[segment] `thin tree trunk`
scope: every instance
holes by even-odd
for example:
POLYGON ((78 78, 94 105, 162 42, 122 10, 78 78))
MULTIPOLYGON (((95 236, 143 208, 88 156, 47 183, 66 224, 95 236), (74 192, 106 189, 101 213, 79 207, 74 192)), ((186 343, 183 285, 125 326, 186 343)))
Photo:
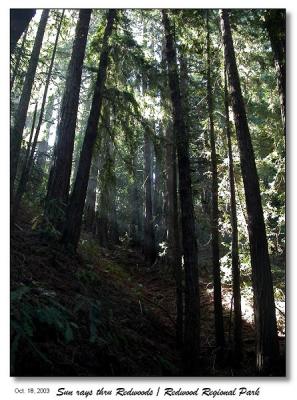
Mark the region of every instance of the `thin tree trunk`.
MULTIPOLYGON (((61 106, 61 118, 60 123, 57 129, 57 144, 55 148, 55 158, 51 173, 51 181, 48 187, 47 200, 47 206, 50 204, 51 209, 54 202, 59 208, 64 209, 68 200, 74 143, 75 130, 76 126, 82 71, 90 19, 92 10, 88 9, 81 9, 79 14, 73 46, 71 58, 68 67, 66 83, 61 106)), ((61 218, 56 218, 57 214, 52 212, 47 214, 52 223, 59 229, 62 223, 61 218)))
POLYGON ((36 102, 35 108, 33 116, 31 129, 26 151, 24 159, 23 167, 21 175, 21 179, 19 183, 15 201, 13 209, 12 208, 11 219, 11 224, 13 224, 16 218, 20 201, 21 201, 22 191, 21 189, 24 185, 24 178, 26 177, 28 166, 32 141, 35 128, 36 119, 37 113, 38 103, 36 102), (15 204, 18 204, 16 208, 15 204))
MULTIPOLYGON (((163 210, 163 195, 164 191, 163 186, 162 172, 163 168, 163 162, 160 151, 157 152, 155 145, 155 160, 153 169, 155 178, 153 186, 153 208, 155 239, 155 248, 157 243, 161 242, 164 235, 163 210)), ((159 136, 159 140, 162 138, 159 136)))
POLYGON ((235 365, 239 364, 242 358, 242 327, 241 304, 240 277, 239 249, 238 244, 237 210, 236 205, 236 198, 235 187, 234 170, 232 148, 231 133, 229 117, 229 104, 226 69, 225 71, 224 78, 224 94, 226 131, 228 147, 229 169, 230 200, 232 235, 232 278, 234 309, 233 339, 234 342, 233 359, 235 365))
MULTIPOLYGON (((222 350, 225 345, 225 341, 223 317, 221 286, 220 267, 219 242, 218 215, 219 217, 218 202, 218 184, 217 161, 217 157, 215 143, 214 121, 213 116, 213 97, 212 90, 210 48, 211 47, 210 40, 209 14, 207 9, 207 98, 208 104, 209 126, 211 153, 212 188, 212 210, 211 214, 212 252, 213 273, 214 295, 214 306, 215 328, 216 346, 222 350)), ((222 355, 221 350, 219 355, 222 355)))
POLYGON ((144 180, 145 202, 144 229, 144 238, 143 242, 144 250, 144 256, 147 262, 151 265, 153 264, 156 258, 155 239, 154 225, 153 220, 152 197, 152 164, 151 166, 152 158, 152 147, 148 132, 146 130, 144 133, 144 180))
POLYGON ((168 72, 169 84, 173 109, 174 133, 176 144, 178 157, 179 179, 179 187, 181 210, 182 236, 185 276, 185 320, 184 343, 184 372, 189 375, 195 375, 198 371, 198 359, 200 351, 200 308, 199 285, 196 236, 195 231, 195 223, 192 194, 190 167, 188 135, 185 128, 184 116, 181 99, 179 80, 177 69, 176 51, 174 45, 171 26, 166 9, 162 11, 162 17, 166 41, 166 55, 168 66, 168 72))
POLYGON ((15 67, 14 68, 10 82, 10 89, 12 90, 14 85, 15 79, 19 70, 20 61, 21 61, 23 54, 28 32, 28 27, 27 27, 24 33, 20 49, 17 56, 16 57, 15 67))
POLYGON ((95 233, 96 209, 96 195, 97 183, 99 170, 100 157, 98 153, 93 159, 90 171, 90 175, 88 183, 86 199, 84 212, 85 218, 85 227, 87 231, 91 233, 95 233))
POLYGON ((34 132, 35 128, 36 117, 37 115, 38 104, 36 101, 36 103, 33 116, 32 124, 29 138, 28 145, 26 151, 24 162, 24 166, 25 168, 27 164, 29 159, 31 146, 34 132))
POLYGON ((53 93, 48 99, 46 106, 44 118, 45 127, 43 136, 43 140, 39 143, 37 151, 37 157, 36 164, 38 167, 40 171, 44 173, 45 171, 48 155, 49 144, 48 143, 51 125, 53 124, 52 119, 54 108, 54 102, 55 96, 53 93))
POLYGON ((34 16, 36 12, 36 9, 11 9, 10 12, 10 53, 14 53, 17 43, 20 38, 24 32, 28 27, 31 20, 34 16))
POLYGON ((142 179, 143 174, 141 174, 141 178, 138 178, 137 163, 137 158, 136 155, 133 159, 133 183, 131 189, 130 195, 131 213, 131 224, 130 233, 132 241, 132 245, 138 247, 142 247, 142 205, 143 203, 140 194, 140 187, 142 179))
POLYGON ((282 120, 285 132, 286 104, 286 9, 272 9, 266 11, 265 18, 265 23, 268 33, 273 53, 277 78, 278 87, 282 120))
POLYGON ((264 374, 271 373, 277 366, 279 354, 273 287, 265 225, 261 200, 259 182, 252 143, 248 125, 244 102, 241 90, 240 81, 236 61, 228 13, 227 10, 221 10, 220 13, 222 34, 225 53, 225 59, 233 111, 240 154, 241 169, 243 178, 248 218, 248 227, 252 269, 252 280, 254 292, 254 303, 256 338, 256 362, 259 373, 264 374))
POLYGON ((101 188, 99 206, 97 225, 97 232, 99 244, 103 247, 107 248, 109 239, 108 234, 108 210, 109 206, 108 201, 108 196, 104 186, 101 188))
POLYGON ((111 245, 118 244, 119 242, 119 235, 117 219, 116 195, 116 189, 117 181, 116 183, 115 164, 115 147, 113 142, 110 137, 108 144, 108 146, 109 168, 110 184, 108 189, 109 195, 109 206, 108 213, 109 231, 108 238, 111 245))
POLYGON ((82 217, 85 200, 90 169, 93 151, 98 133, 98 124, 102 107, 103 93, 105 83, 108 64, 108 57, 110 48, 108 42, 111 35, 114 21, 116 14, 116 9, 109 9, 107 17, 107 24, 105 29, 96 84, 90 113, 87 125, 86 132, 83 144, 77 173, 72 194, 71 195, 70 202, 66 214, 66 221, 63 236, 63 241, 76 249, 78 244, 81 229, 82 217))
POLYGON ((13 215, 15 220, 20 204, 21 200, 26 188, 30 173, 33 163, 34 156, 41 127, 43 122, 43 118, 47 96, 49 86, 53 67, 54 62, 57 48, 58 41, 62 24, 64 13, 63 9, 58 27, 51 59, 50 64, 47 75, 41 106, 38 123, 36 129, 28 162, 22 172, 20 180, 17 189, 15 197, 13 204, 13 215))
POLYGON ((16 112, 16 116, 14 126, 11 132, 10 157, 10 185, 11 193, 13 193, 13 188, 17 171, 18 164, 21 145, 26 119, 32 89, 39 58, 41 48, 46 25, 49 14, 49 10, 44 10, 42 13, 37 32, 26 75, 19 104, 16 112))

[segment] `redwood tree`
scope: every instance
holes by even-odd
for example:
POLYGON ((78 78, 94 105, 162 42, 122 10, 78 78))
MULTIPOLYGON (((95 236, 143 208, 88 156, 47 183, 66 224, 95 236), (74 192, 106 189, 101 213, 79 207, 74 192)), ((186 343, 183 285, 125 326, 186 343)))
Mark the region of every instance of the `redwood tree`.
MULTIPOLYGON (((166 224, 167 230, 168 262, 171 267, 174 274, 176 286, 176 336, 177 346, 182 346, 183 342, 184 323, 183 284, 182 262, 181 257, 178 210, 177 181, 177 171, 176 148, 174 136, 172 120, 168 120, 165 128, 165 177, 166 181, 165 202, 166 224)), ((171 112, 169 87, 168 86, 168 80, 164 79, 165 81, 163 90, 161 92, 161 100, 163 104, 163 108, 170 114, 171 112)), ((162 49, 162 71, 166 79, 168 71, 166 60, 166 46, 163 40, 162 49)))
POLYGON ((242 354, 242 327, 241 304, 240 275, 239 249, 238 242, 237 212, 235 186, 233 157, 229 113, 229 106, 228 91, 226 71, 224 71, 224 94, 225 116, 225 127, 228 147, 229 169, 230 202, 232 235, 232 248, 231 252, 232 262, 232 280, 233 296, 234 310, 233 333, 233 340, 234 344, 233 355, 233 361, 238 364, 241 360, 242 354))
POLYGON ((213 274, 214 294, 214 307, 215 327, 216 345, 221 349, 225 346, 225 342, 223 318, 221 287, 220 266, 219 241, 219 234, 218 219, 219 215, 218 204, 218 183, 217 160, 215 141, 216 141, 214 128, 213 105, 213 96, 212 89, 213 87, 211 77, 211 47, 210 38, 209 15, 207 10, 207 97, 208 105, 209 127, 210 138, 211 156, 212 188, 212 210, 211 214, 212 254, 213 274))
POLYGON ((71 58, 68 67, 65 90, 63 96, 60 115, 61 115, 60 123, 57 130, 57 144, 55 148, 55 156, 52 168, 48 187, 46 211, 47 216, 56 227, 61 227, 61 216, 57 219, 57 215, 54 211, 55 205, 63 210, 68 200, 73 150, 78 107, 83 63, 91 14, 92 10, 88 9, 81 9, 79 14, 72 51, 71 58), (50 208, 51 212, 48 212, 50 208))
POLYGON ((98 124, 102 107, 103 93, 106 78, 110 48, 109 41, 112 31, 117 10, 113 9, 109 9, 107 16, 107 22, 104 33, 100 58, 99 66, 92 103, 81 153, 76 177, 66 214, 65 227, 63 233, 63 241, 76 249, 78 244, 82 221, 82 217, 86 195, 89 176, 93 152, 98 132, 98 124))
POLYGON ((254 304, 256 337, 256 362, 259 373, 268 373, 276 368, 279 356, 279 348, 277 332, 273 286, 266 233, 259 183, 255 159, 240 82, 229 19, 228 10, 220 10, 221 27, 225 56, 225 60, 230 88, 230 94, 235 123, 240 156, 240 161, 243 180, 248 218, 248 229, 250 248, 252 271, 252 279, 254 294, 254 304))
POLYGON ((179 77, 177 67, 176 51, 174 43, 171 24, 166 10, 162 10, 162 19, 165 32, 166 44, 166 56, 168 67, 168 76, 171 95, 173 114, 174 132, 178 158, 179 184, 179 188, 181 211, 182 239, 185 275, 185 319, 184 342, 184 372, 189 375, 195 375, 198 371, 198 360, 200 349, 200 307, 198 273, 198 266, 197 247, 195 229, 195 223, 192 194, 191 175, 190 168, 188 134, 185 127, 184 114, 181 99, 179 77))

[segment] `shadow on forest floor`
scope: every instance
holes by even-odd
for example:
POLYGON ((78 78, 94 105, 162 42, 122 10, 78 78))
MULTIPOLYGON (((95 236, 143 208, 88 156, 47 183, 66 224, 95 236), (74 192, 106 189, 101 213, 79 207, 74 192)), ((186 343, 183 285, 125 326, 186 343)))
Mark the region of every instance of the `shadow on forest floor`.
MULTIPOLYGON (((181 376, 181 355, 175 344, 175 284, 167 272, 147 268, 141 256, 132 250, 116 247, 111 250, 100 248, 95 241, 86 236, 82 239, 78 255, 70 254, 56 241, 31 230, 31 225, 21 222, 11 233, 11 375, 16 376, 181 376)), ((243 328, 244 360, 242 364, 244 368, 231 368, 230 363, 231 351, 227 344, 223 365, 219 365, 216 360, 217 349, 215 347, 212 296, 209 284, 202 278, 200 284, 201 292, 201 376, 255 376, 254 365, 255 356, 254 347, 254 333, 252 324, 244 321, 243 328)), ((224 317, 227 340, 231 341, 230 310, 225 306, 224 317)))

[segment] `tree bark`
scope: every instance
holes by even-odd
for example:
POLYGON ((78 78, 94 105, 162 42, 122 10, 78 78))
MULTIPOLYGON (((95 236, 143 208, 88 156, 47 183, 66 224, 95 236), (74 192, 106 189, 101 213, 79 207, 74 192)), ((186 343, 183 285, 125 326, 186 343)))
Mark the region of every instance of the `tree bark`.
POLYGON ((265 23, 268 33, 273 53, 277 78, 278 87, 282 120, 285 132, 286 104, 286 9, 272 9, 266 11, 265 18, 265 23))
MULTIPOLYGON (((75 132, 79 99, 83 63, 91 14, 92 10, 88 9, 81 9, 79 14, 73 46, 71 58, 68 67, 66 83, 61 106, 61 118, 60 123, 57 129, 57 144, 55 148, 55 157, 51 173, 51 181, 48 187, 47 200, 47 206, 54 203, 60 208, 64 210, 68 200, 74 143, 75 132)), ((50 214, 46 212, 49 218, 56 228, 61 229, 62 220, 56 218, 55 213, 51 212, 50 214)))
POLYGON ((24 127, 25 127, 26 118, 32 89, 37 67, 45 29, 49 14, 49 10, 44 10, 41 16, 35 40, 30 59, 28 68, 25 79, 19 104, 17 109, 15 121, 13 129, 11 131, 10 158, 10 185, 11 193, 13 193, 13 188, 17 171, 18 164, 24 127))
POLYGON ((31 20, 34 16, 36 12, 36 9, 11 9, 10 12, 10 50, 11 54, 14 53, 17 43, 20 38, 25 31, 28 27, 31 20))
POLYGON ((170 21, 166 10, 162 10, 162 19, 165 32, 166 44, 166 56, 168 67, 168 74, 170 91, 173 110, 174 132, 178 158, 179 178, 179 187, 181 211, 182 236, 185 276, 185 319, 184 342, 184 373, 190 375, 196 375, 198 372, 198 359, 200 351, 200 307, 197 248, 195 229, 195 223, 192 194, 189 153, 188 135, 185 128, 184 114, 181 100, 179 78, 177 70, 176 50, 175 50, 170 21))
POLYGON ((234 344, 233 353, 233 364, 238 365, 242 358, 242 326, 241 303, 240 278, 240 264, 239 260, 238 237, 237 217, 236 198, 234 172, 234 168, 232 148, 231 133, 229 115, 229 104, 226 69, 225 71, 224 76, 224 95, 226 134, 228 147, 229 169, 230 202, 231 213, 232 241, 232 248, 231 253, 232 257, 232 281, 233 293, 234 311, 233 334, 233 340, 234 344))
MULTIPOLYGON (((171 121, 167 121, 167 126, 165 130, 166 147, 165 148, 166 174, 166 212, 167 234, 168 256, 168 261, 174 273, 176 288, 176 341, 178 347, 182 347, 184 340, 184 305, 183 278, 180 241, 179 226, 179 215, 177 189, 177 171, 176 146, 174 138, 173 125, 171 121)), ((181 78, 184 83, 180 88, 184 106, 187 105, 187 83, 188 79, 186 62, 180 53, 180 64, 181 78)), ((169 92, 168 81, 165 88, 162 98, 164 108, 170 111, 168 101, 170 96, 169 92)), ((166 46, 164 42, 162 50, 162 61, 164 73, 168 74, 168 70, 166 66, 166 46)))
POLYGON ((268 248, 265 225, 261 200, 260 189, 253 148, 246 115, 245 107, 240 84, 240 80, 237 67, 229 19, 227 10, 220 10, 221 28, 225 54, 225 59, 233 111, 240 154, 240 160, 244 186, 248 218, 248 228, 252 269, 252 279, 254 294, 254 305, 256 336, 256 360, 257 368, 260 374, 267 374, 272 373, 277 366, 279 355, 279 348, 277 331, 273 287, 268 248))
POLYGON ((210 39, 209 16, 207 9, 207 99, 208 105, 209 125, 211 156, 212 188, 212 210, 211 215, 212 253, 213 273, 214 295, 214 306, 215 328, 216 345, 220 350, 220 355, 222 355, 222 350, 225 345, 225 341, 223 317, 222 300, 221 288, 220 265, 219 242, 219 238, 218 219, 219 215, 218 204, 218 183, 217 162, 217 158, 215 142, 216 141, 214 129, 213 106, 213 101, 211 73, 211 46, 210 39))
POLYGON ((104 34, 98 73, 89 117, 79 162, 78 170, 66 215, 66 221, 63 236, 63 241, 76 249, 78 244, 80 233, 84 206, 90 169, 93 151, 98 132, 98 124, 102 107, 103 93, 106 77, 108 63, 109 49, 109 37, 111 36, 114 20, 116 16, 116 9, 109 9, 107 17, 107 23, 104 34))
POLYGON ((179 226, 178 221, 178 204, 177 193, 176 148, 174 144, 173 127, 168 124, 166 131, 166 149, 165 147, 166 155, 166 186, 167 196, 166 195, 167 228, 168 261, 173 270, 176 286, 176 339, 178 347, 182 346, 183 342, 183 316, 184 312, 183 299, 183 284, 182 269, 180 249, 179 226))

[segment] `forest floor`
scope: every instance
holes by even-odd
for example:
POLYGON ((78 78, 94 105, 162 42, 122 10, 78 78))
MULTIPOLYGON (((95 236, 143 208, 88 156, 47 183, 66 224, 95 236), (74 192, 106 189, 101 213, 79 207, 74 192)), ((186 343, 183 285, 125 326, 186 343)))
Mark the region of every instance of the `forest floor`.
MULTIPOLYGON (((68 253, 60 243, 39 231, 33 231, 25 216, 11 232, 11 375, 19 376, 182 376, 181 352, 175 345, 175 285, 170 273, 162 268, 147 268, 141 256, 134 250, 118 246, 111 249, 100 248, 94 239, 84 234, 77 254, 68 253)), ((201 354, 200 363, 202 376, 254 376, 254 332, 252 324, 244 321, 243 328, 244 360, 240 369, 231 367, 231 351, 228 344, 220 362, 217 361, 217 350, 215 346, 212 295, 208 281, 202 276, 200 281, 201 299, 201 354)), ((231 341, 230 310, 227 306, 229 289, 223 287, 223 295, 226 291, 226 307, 224 311, 224 318, 227 341, 231 341)), ((281 339, 282 348, 285 340, 281 339)))

